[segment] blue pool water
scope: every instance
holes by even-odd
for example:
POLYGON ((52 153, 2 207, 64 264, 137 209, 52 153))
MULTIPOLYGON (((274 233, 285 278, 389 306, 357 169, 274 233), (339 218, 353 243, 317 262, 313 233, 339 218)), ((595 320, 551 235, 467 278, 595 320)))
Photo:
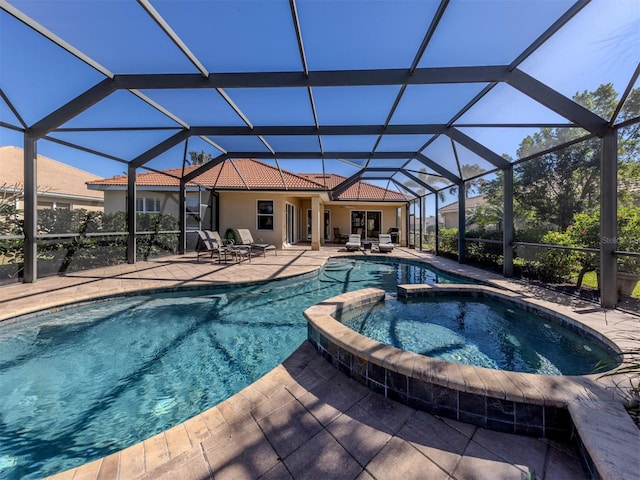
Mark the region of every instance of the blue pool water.
POLYGON ((445 295, 420 299, 399 299, 360 308, 350 312, 341 319, 346 326, 368 337, 403 350, 448 361, 488 368, 548 375, 581 375, 593 373, 596 368, 609 369, 615 366, 614 357, 603 344, 536 314, 495 300, 445 295), (598 363, 610 358, 610 363, 598 363))
POLYGON ((319 301, 345 292, 373 286, 395 293, 396 284, 460 282, 452 277, 436 273, 420 265, 390 260, 332 259, 318 275, 245 287, 126 297, 66 310, 50 315, 0 328, 0 479, 40 478, 115 452, 185 420, 231 396, 269 371, 291 354, 306 338, 306 323, 301 312, 319 301))

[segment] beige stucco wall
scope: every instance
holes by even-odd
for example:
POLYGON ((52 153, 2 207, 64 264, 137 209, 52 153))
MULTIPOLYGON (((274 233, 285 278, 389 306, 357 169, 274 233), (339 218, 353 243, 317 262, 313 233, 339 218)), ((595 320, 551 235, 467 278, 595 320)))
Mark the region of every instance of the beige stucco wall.
POLYGON ((285 237, 285 221, 286 201, 291 199, 290 194, 283 194, 268 192, 243 192, 220 192, 219 202, 220 208, 220 214, 219 231, 223 236, 228 228, 245 228, 249 229, 255 241, 262 240, 266 243, 271 243, 282 249, 285 237), (273 230, 257 230, 257 204, 258 200, 268 200, 273 201, 274 216, 273 221, 273 230))
MULTIPOLYGON (((94 200, 74 198, 75 197, 69 198, 59 196, 43 194, 37 194, 37 202, 52 202, 58 204, 70 204, 72 210, 83 209, 90 211, 103 211, 103 203, 99 200, 94 200)), ((24 199, 20 198, 15 205, 18 210, 24 210, 24 199)))
MULTIPOLYGON (((219 233, 224 236, 227 229, 248 228, 254 239, 273 244, 280 248, 284 246, 286 238, 286 205, 291 203, 295 208, 296 221, 300 220, 298 227, 298 239, 307 242, 307 210, 311 208, 311 194, 288 192, 221 191, 219 195, 219 233), (257 230, 257 204, 258 200, 269 200, 274 202, 274 219, 273 230, 257 230)), ((396 225, 396 210, 404 204, 386 204, 382 205, 369 202, 350 204, 342 202, 321 202, 320 206, 322 218, 324 210, 330 210, 329 243, 334 241, 333 228, 339 227, 341 234, 350 234, 351 210, 382 211, 381 233, 386 233, 390 227, 398 227, 401 232, 400 239, 402 239, 403 224, 396 225)), ((162 213, 178 216, 178 192, 164 192, 138 191, 138 198, 149 197, 161 199, 162 213)), ((105 191, 105 212, 126 211, 126 191, 105 191)), ((209 203, 208 193, 202 192, 202 203, 209 203)), ((188 192, 189 196, 196 197, 196 193, 188 192)), ((209 228, 206 219, 203 228, 209 228)))

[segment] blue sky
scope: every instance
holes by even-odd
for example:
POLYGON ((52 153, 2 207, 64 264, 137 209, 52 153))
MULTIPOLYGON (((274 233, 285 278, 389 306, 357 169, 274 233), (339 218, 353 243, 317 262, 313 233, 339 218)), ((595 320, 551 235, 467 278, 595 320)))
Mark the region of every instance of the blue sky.
MULTIPOLYGON (((309 69, 409 68, 438 2, 429 0, 297 0, 297 6, 309 69)), ((150 2, 210 72, 302 70, 287 0, 242 1, 154 0, 150 2)), ((193 73, 197 70, 134 0, 11 0, 6 4, 17 8, 113 73, 193 73)), ((568 97, 611 81, 618 92, 624 91, 640 58, 640 3, 636 0, 594 0, 519 67, 568 97)), ((531 3, 512 0, 452 0, 418 67, 434 67, 508 64, 573 2, 566 0, 539 0, 531 3)), ((5 12, 0 10, 0 86, 29 126, 102 79, 103 75, 40 36, 5 12)), ((313 93, 320 124, 383 124, 398 92, 398 86, 372 87, 315 87, 313 93)), ((254 125, 311 125, 313 121, 306 88, 227 90, 228 95, 254 125)), ((444 123, 485 86, 478 84, 408 86, 390 123, 444 123)), ((500 84, 455 123, 460 124, 562 122, 566 121, 507 85, 500 84)), ((245 125, 218 93, 206 90, 158 90, 141 92, 191 125, 245 125)), ((128 92, 119 92, 70 121, 66 127, 141 126, 175 127, 176 123, 128 92)), ((162 130, 147 132, 56 133, 51 136, 129 160, 172 134, 162 130)), ((38 142, 39 153, 105 177, 122 173, 125 165, 45 141, 38 142)), ((535 128, 459 128, 498 153, 514 155, 521 139, 535 128)), ((416 150, 429 139, 426 135, 384 136, 377 151, 416 150)), ((368 150, 377 137, 331 137, 322 138, 325 150, 368 150)), ((317 137, 267 137, 267 141, 277 151, 293 145, 297 151, 317 150, 317 137)), ((440 138, 424 152, 454 171, 455 165, 449 140, 440 138)), ((228 150, 268 150, 255 138, 210 138, 228 150)), ((147 164, 158 169, 180 166, 184 145, 180 145, 147 164)), ((295 171, 322 171, 320 161, 280 161, 281 167, 295 171)), ((0 127, 0 145, 22 145, 22 134, 0 127)), ((190 138, 189 150, 204 150, 216 156, 216 148, 196 137, 190 138)), ((356 167, 331 160, 330 170, 347 176, 357 171, 356 167)), ((19 124, 5 103, 0 99, 0 120, 13 125, 19 124)), ((462 162, 487 163, 462 147, 456 147, 462 162)), ((377 166, 392 165, 391 160, 379 160, 377 166)))

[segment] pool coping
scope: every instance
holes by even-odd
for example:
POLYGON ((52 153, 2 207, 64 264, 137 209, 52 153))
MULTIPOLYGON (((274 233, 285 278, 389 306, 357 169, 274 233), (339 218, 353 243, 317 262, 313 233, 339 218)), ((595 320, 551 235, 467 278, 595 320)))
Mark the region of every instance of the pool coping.
MULTIPOLYGON (((308 340, 321 355, 338 370, 376 392, 414 408, 486 428, 504 432, 576 441, 585 467, 592 479, 607 479, 630 478, 637 473, 638 463, 635 459, 640 432, 625 410, 624 405, 632 403, 619 389, 619 378, 630 380, 629 375, 605 376, 598 374, 578 376, 551 376, 496 370, 453 363, 408 352, 377 342, 350 329, 336 319, 341 315, 360 307, 385 301, 386 295, 381 289, 370 288, 335 296, 307 309, 304 314, 308 322, 308 340), (614 427, 616 435, 606 435, 614 427)), ((596 337, 618 352, 623 349, 601 329, 586 325, 576 315, 564 316, 555 310, 535 305, 518 293, 481 285, 398 285, 398 296, 411 297, 451 294, 496 297, 529 310, 537 311, 596 337)), ((623 361, 613 372, 625 367, 624 355, 623 361)))
MULTIPOLYGON (((566 409, 569 403, 581 399, 629 403, 629 399, 622 397, 613 377, 604 377, 598 374, 575 376, 549 376, 489 369, 454 363, 407 352, 368 338, 352 330, 336 320, 337 316, 362 306, 383 301, 386 293, 381 289, 369 288, 330 298, 307 309, 304 314, 308 322, 308 338, 318 351, 341 371, 378 392, 409 405, 485 427, 513 433, 564 438, 571 430, 566 409), (425 392, 431 397, 425 400, 419 395, 425 392), (494 407, 498 410, 491 414, 494 407)), ((519 304, 526 302, 520 294, 481 285, 423 285, 404 285, 397 288, 410 296, 434 290, 449 292, 485 292, 511 300, 519 304)), ((620 346, 592 326, 587 328, 619 351, 620 346)), ((582 325, 574 316, 573 321, 582 325)))

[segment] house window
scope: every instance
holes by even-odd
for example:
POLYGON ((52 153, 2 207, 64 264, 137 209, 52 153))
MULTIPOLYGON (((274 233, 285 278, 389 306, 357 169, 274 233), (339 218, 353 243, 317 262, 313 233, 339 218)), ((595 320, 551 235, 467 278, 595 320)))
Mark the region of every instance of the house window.
POLYGON ((159 198, 143 197, 136 199, 136 211, 139 213, 161 213, 161 202, 159 198))
POLYGON ((274 217, 273 210, 273 201, 269 200, 257 200, 257 230, 273 230, 274 217))

